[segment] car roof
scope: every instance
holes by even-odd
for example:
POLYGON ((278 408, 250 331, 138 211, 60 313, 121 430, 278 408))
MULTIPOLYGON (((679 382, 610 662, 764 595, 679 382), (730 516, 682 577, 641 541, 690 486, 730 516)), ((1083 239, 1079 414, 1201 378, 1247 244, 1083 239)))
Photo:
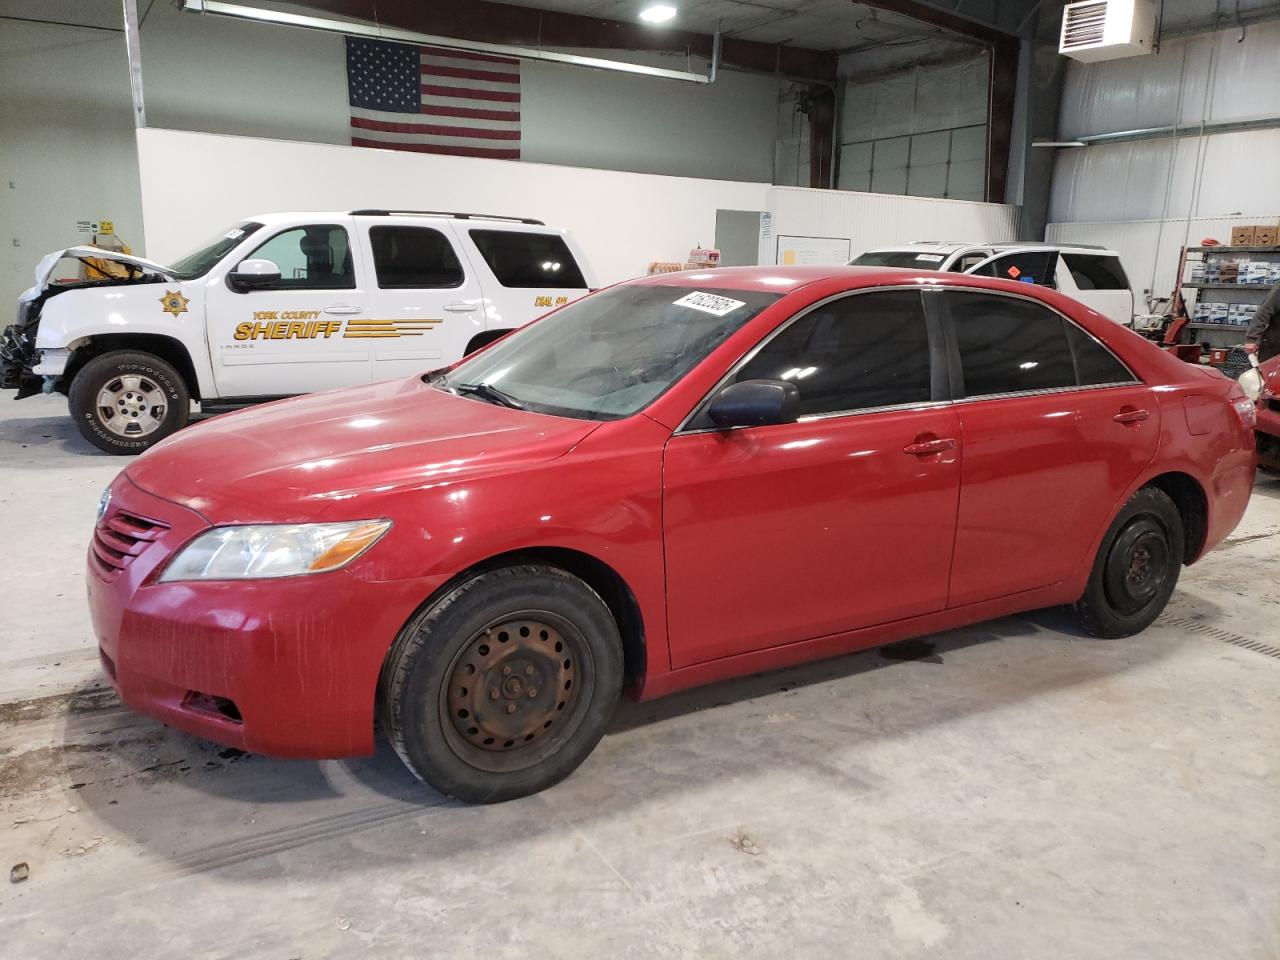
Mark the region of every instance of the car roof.
MULTIPOLYGON (((722 267, 657 274, 632 280, 628 283, 675 286, 690 289, 697 288, 754 291, 785 294, 814 283, 829 281, 847 281, 850 289, 880 285, 901 285, 915 282, 935 282, 941 278, 984 281, 990 278, 972 278, 965 274, 945 273, 923 269, 870 266, 827 265, 823 266, 764 266, 722 267)), ((996 283, 1012 283, 997 279, 996 283)))

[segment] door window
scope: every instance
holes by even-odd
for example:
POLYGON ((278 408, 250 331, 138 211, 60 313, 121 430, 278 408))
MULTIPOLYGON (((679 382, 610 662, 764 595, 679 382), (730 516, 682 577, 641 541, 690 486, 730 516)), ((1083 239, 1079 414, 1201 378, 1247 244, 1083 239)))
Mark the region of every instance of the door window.
POLYGON ((414 289, 453 288, 462 285, 465 279, 463 269, 450 240, 438 230, 425 227, 394 225, 378 225, 370 228, 369 232, 378 286, 382 289, 414 289))
POLYGON ((914 291, 885 291, 848 296, 813 309, 780 332, 734 375, 734 382, 756 379, 777 379, 793 381, 799 390, 801 416, 925 402, 932 400, 929 337, 920 294, 914 291))
POLYGON ((1061 258, 1070 272, 1079 290, 1129 290, 1129 283, 1118 258, 1113 256, 1064 253, 1061 258))
POLYGON ((1032 250, 1011 253, 996 257, 989 262, 973 271, 974 275, 984 276, 1030 283, 1056 288, 1055 277, 1058 255, 1057 250, 1032 250))
POLYGON ((949 292, 945 296, 963 371, 964 394, 970 397, 1077 386, 1076 374, 1064 318, 1041 305, 1017 298, 990 294, 949 292))
POLYGON ((280 268, 281 281, 268 287, 255 287, 256 290, 342 289, 355 287, 351 248, 347 232, 341 225, 309 225, 288 230, 277 234, 254 250, 247 259, 264 259, 272 261, 280 268))
POLYGON ((502 230, 472 229, 469 233, 478 250, 500 284, 509 288, 586 288, 586 282, 566 243, 559 235, 502 230))
POLYGON ((991 253, 988 251, 974 251, 976 252, 967 253, 958 258, 949 269, 953 272, 967 272, 990 257, 991 253))

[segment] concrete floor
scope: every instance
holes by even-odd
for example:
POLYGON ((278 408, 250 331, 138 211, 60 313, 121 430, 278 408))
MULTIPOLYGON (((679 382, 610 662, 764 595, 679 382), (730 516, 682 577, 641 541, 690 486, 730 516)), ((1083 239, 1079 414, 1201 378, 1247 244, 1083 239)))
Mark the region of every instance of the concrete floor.
POLYGON ((1280 957, 1280 659, 1241 644, 1280 645, 1280 481, 1262 478, 1245 521, 1229 542, 1186 573, 1165 618, 1142 636, 1124 641, 1084 640, 1054 611, 930 637, 939 659, 895 661, 873 651, 624 709, 595 754, 572 779, 537 797, 485 809, 449 803, 416 784, 388 749, 367 760, 315 763, 236 756, 128 713, 99 682, 83 597, 82 555, 100 489, 125 462, 98 454, 77 438, 59 398, 38 398, 11 405, 0 406, 0 510, 11 559, 0 571, 0 868, 28 862, 29 880, 0 884, 0 953, 7 957, 644 957, 1251 958, 1280 957))

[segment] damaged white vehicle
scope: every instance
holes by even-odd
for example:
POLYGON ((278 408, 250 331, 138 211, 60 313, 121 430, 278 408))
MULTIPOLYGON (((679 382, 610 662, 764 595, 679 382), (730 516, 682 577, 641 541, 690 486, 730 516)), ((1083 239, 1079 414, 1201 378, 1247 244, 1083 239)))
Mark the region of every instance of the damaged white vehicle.
POLYGON ((187 423, 194 400, 205 410, 407 376, 446 365, 595 286, 573 238, 536 220, 459 213, 360 210, 343 213, 274 213, 241 221, 170 266, 93 247, 73 247, 44 256, 36 270, 36 283, 19 297, 16 322, 0 333, 0 388, 16 389, 18 399, 38 393, 64 392, 81 434, 103 451, 125 454, 139 453, 187 423), (62 282, 52 280, 59 261, 120 263, 124 277, 62 282))

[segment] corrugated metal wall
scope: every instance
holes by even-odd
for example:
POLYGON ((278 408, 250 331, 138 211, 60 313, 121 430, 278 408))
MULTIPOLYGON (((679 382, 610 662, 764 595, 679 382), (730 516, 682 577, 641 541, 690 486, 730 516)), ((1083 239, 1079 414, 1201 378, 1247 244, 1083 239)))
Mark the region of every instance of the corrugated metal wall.
MULTIPOLYGON (((1057 154, 1049 218, 1054 222, 1207 217, 1236 213, 1266 215, 1280 209, 1280 179, 1274 172, 1280 153, 1280 128, 1062 149, 1057 154)), ((1061 139, 1180 124, 1218 123, 1280 117, 1280 22, 1267 23, 1238 28, 1164 42, 1158 54, 1094 64, 1071 64, 1066 80, 1060 126, 1061 139)))

